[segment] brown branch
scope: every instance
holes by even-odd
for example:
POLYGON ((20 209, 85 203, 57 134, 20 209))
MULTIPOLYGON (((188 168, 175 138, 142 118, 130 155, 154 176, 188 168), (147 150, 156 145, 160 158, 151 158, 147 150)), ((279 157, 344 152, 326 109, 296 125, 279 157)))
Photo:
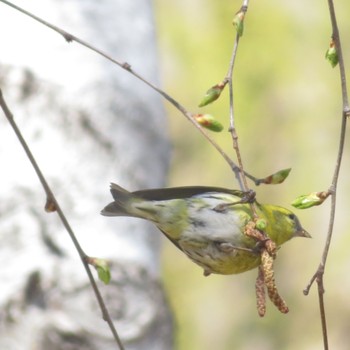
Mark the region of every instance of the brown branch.
MULTIPOLYGON (((247 178, 254 179, 255 183, 257 183, 257 179, 255 177, 251 176, 244 171, 243 161, 242 159, 238 141, 238 136, 235 125, 234 101, 233 84, 233 71, 239 43, 241 33, 237 30, 233 49, 231 57, 228 71, 224 79, 224 83, 228 83, 229 87, 229 94, 230 126, 229 131, 231 134, 233 145, 234 150, 236 154, 239 170, 239 174, 236 173, 236 177, 239 183, 241 190, 248 192, 249 188, 247 178)), ((244 21, 244 17, 248 9, 249 0, 243 0, 242 8, 237 13, 241 13, 243 18, 242 21, 244 21)), ((255 203, 249 203, 254 217, 256 218, 258 217, 255 203)))
MULTIPOLYGON (((237 30, 233 49, 229 65, 228 71, 224 80, 229 86, 229 96, 230 122, 230 126, 229 131, 231 135, 233 142, 233 147, 236 153, 238 163, 240 170, 239 179, 238 180, 243 191, 248 191, 249 189, 247 182, 240 151, 238 141, 238 137, 235 126, 234 102, 233 83, 233 73, 234 65, 237 54, 238 47, 240 36, 241 36, 237 30)), ((244 0, 241 8, 239 11, 244 16, 248 9, 249 0, 244 0)))
POLYGON ((46 211, 56 211, 64 227, 68 233, 81 259, 89 279, 102 313, 103 319, 108 323, 115 340, 118 345, 120 350, 124 350, 125 349, 114 326, 111 318, 89 267, 88 262, 87 264, 88 257, 83 250, 80 245, 69 223, 44 176, 39 167, 31 151, 15 121, 12 113, 8 107, 4 98, 0 87, 0 106, 17 137, 37 175, 41 184, 44 189, 47 198, 45 207, 46 211))
POLYGON ((329 222, 326 240, 320 263, 317 270, 304 290, 304 294, 308 295, 310 288, 315 281, 317 282, 318 290, 319 304, 324 347, 325 350, 329 349, 328 342, 328 335, 326 321, 326 315, 324 301, 324 283, 323 278, 333 233, 336 208, 336 204, 337 186, 344 149, 346 131, 347 119, 350 115, 350 111, 348 99, 347 86, 344 62, 338 26, 334 6, 333 0, 328 0, 330 16, 332 27, 332 38, 335 44, 336 49, 339 61, 340 80, 341 84, 342 98, 342 111, 340 133, 338 151, 332 182, 329 191, 331 198, 331 205, 329 222))

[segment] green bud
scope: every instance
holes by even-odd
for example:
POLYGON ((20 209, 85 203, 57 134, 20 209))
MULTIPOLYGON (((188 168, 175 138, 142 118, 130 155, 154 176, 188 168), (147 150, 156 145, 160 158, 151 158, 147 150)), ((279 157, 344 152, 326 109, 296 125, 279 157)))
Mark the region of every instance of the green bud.
POLYGON ((101 281, 106 284, 109 284, 111 277, 110 270, 108 266, 100 267, 102 266, 97 266, 96 269, 98 273, 98 276, 101 281))
POLYGON ((232 23, 235 27, 238 35, 240 38, 243 34, 244 28, 244 17, 245 15, 243 11, 239 11, 235 16, 232 21, 232 23))
POLYGON ((299 209, 305 209, 322 204, 329 195, 329 192, 323 192, 325 191, 321 192, 313 192, 309 194, 305 195, 302 195, 297 198, 292 202, 292 206, 293 206, 299 209))
POLYGON ((223 125, 219 122, 212 116, 208 114, 197 114, 193 116, 198 123, 205 128, 215 132, 221 132, 223 129, 223 125))
POLYGON ((334 41, 332 40, 329 47, 326 52, 325 57, 330 63, 332 67, 333 68, 338 64, 339 60, 338 54, 336 49, 334 41))
POLYGON ((288 176, 291 170, 291 168, 286 168, 288 169, 283 169, 263 179, 259 181, 259 183, 270 184, 279 184, 283 182, 288 176))
POLYGON ((202 107, 207 105, 213 102, 219 98, 226 84, 222 82, 218 84, 213 86, 208 90, 207 91, 205 95, 201 101, 199 105, 199 107, 202 107))
POLYGON ((108 285, 111 279, 111 275, 109 266, 107 260, 98 258, 93 258, 89 257, 88 256, 87 261, 90 265, 94 266, 98 274, 99 279, 104 283, 108 285))
POLYGON ((256 222, 256 228, 261 231, 264 231, 266 229, 267 225, 267 221, 264 219, 258 219, 256 222))

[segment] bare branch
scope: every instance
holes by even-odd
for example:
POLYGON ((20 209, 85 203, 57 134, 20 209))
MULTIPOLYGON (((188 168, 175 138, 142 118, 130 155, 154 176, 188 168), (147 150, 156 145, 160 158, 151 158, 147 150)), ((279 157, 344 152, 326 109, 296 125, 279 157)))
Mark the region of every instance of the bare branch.
MULTIPOLYGON (((239 176, 237 179, 239 183, 242 190, 247 191, 249 189, 246 178, 245 174, 242 160, 239 148, 238 137, 235 126, 234 102, 233 85, 233 73, 234 65, 237 54, 238 47, 239 41, 241 35, 237 30, 237 32, 231 57, 228 71, 224 80, 229 86, 229 92, 230 126, 229 130, 231 134, 233 142, 233 147, 236 153, 238 163, 240 170, 239 176)), ((241 8, 238 13, 242 13, 243 18, 248 9, 249 0, 244 0, 241 8)), ((242 22, 244 21, 242 18, 242 22)))
POLYGON ((323 278, 328 255, 333 233, 334 223, 335 220, 336 204, 337 186, 343 153, 344 149, 347 119, 350 115, 344 61, 342 51, 340 38, 334 6, 333 0, 328 0, 329 9, 332 28, 332 38, 335 44, 336 49, 339 61, 340 80, 341 84, 342 98, 342 111, 340 133, 338 151, 332 182, 330 188, 328 190, 331 196, 331 205, 329 222, 326 240, 321 260, 317 270, 304 290, 304 294, 308 295, 310 289, 314 281, 317 281, 318 290, 319 304, 323 337, 324 349, 328 350, 328 336, 326 320, 326 315, 324 301, 324 285, 323 278))

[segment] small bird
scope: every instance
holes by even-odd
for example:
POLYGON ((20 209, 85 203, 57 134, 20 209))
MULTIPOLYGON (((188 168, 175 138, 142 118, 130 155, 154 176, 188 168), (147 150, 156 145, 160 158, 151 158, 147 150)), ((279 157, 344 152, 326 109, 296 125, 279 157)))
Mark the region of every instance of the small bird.
MULTIPOLYGON (((101 214, 107 216, 127 216, 145 219, 155 224, 174 245, 187 255, 190 259, 203 268, 206 276, 212 273, 225 275, 241 273, 259 266, 261 262, 261 257, 257 240, 247 235, 244 231, 247 224, 253 220, 253 215, 250 204, 244 201, 245 192, 217 187, 192 186, 186 187, 151 189, 130 192, 112 182, 111 191, 114 201, 109 204, 102 210, 101 214)), ((293 237, 311 237, 309 233, 303 229, 296 215, 284 208, 278 206, 258 203, 254 200, 258 217, 266 221, 265 233, 278 247, 293 237)))

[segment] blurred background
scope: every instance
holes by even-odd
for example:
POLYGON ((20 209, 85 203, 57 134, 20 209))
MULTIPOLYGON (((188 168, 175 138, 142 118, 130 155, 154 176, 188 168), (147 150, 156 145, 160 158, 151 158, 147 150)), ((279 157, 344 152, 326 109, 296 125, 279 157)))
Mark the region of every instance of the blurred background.
MULTIPOLYGON (((282 185, 254 187, 258 200, 291 208, 290 203, 299 195, 315 191, 327 190, 331 183, 338 149, 342 106, 338 67, 333 70, 324 57, 332 35, 327 1, 288 2, 272 1, 251 2, 246 16, 244 34, 240 42, 234 74, 236 124, 242 156, 247 171, 258 177, 264 177, 281 169, 292 167, 292 173, 282 185)), ((309 297, 302 293, 319 264, 328 226, 330 205, 328 200, 324 205, 303 211, 294 210, 312 236, 312 240, 296 239, 286 244, 279 252, 275 265, 277 284, 290 309, 289 315, 281 315, 268 300, 266 316, 262 319, 256 313, 254 285, 257 271, 231 276, 203 276, 201 270, 164 239, 163 274, 171 305, 176 317, 178 350, 197 349, 323 349, 316 285, 312 288, 309 297)), ((155 0, 162 84, 165 90, 192 112, 213 114, 228 129, 228 107, 227 88, 217 102, 201 109, 197 107, 206 90, 223 79, 227 71, 235 35, 232 19, 241 6, 241 1, 180 0, 176 1, 155 0)), ((350 186, 349 177, 349 142, 347 142, 338 187, 337 212, 333 238, 325 275, 325 297, 330 346, 335 349, 348 349, 350 313, 348 298, 350 287, 349 271, 350 263, 348 248, 350 242, 348 212, 350 186)), ((166 104, 171 123, 173 154, 169 186, 198 185, 210 185, 234 188, 238 187, 233 174, 223 159, 176 109, 166 104)), ((348 18, 350 3, 342 1, 335 4, 346 63, 349 71, 350 43, 350 28, 348 18)), ((226 151, 234 157, 230 135, 224 131, 219 134, 210 133, 226 151)))

